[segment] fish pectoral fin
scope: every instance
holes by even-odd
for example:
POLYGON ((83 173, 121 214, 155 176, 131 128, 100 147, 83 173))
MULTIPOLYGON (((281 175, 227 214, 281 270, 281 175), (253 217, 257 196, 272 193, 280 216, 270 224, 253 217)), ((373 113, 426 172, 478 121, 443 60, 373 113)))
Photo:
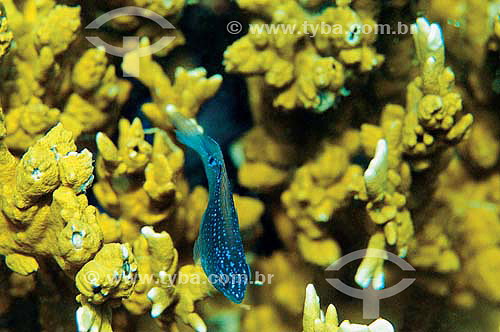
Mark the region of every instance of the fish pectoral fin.
POLYGON ((199 236, 195 242, 193 250, 193 257, 195 265, 201 266, 200 250, 199 243, 199 236))

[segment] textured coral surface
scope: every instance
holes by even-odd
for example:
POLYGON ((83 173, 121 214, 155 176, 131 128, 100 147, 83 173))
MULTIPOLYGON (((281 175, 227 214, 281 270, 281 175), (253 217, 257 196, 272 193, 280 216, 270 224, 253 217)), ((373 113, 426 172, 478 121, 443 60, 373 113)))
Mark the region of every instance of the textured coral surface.
MULTIPOLYGON (((60 0, 0 0, 0 303, 0 331, 185 332, 347 332, 500 331, 500 0, 235 0, 147 0, 80 1, 60 0), (209 201, 218 203, 225 218, 229 194, 233 198, 251 277, 242 304, 234 304, 212 285, 194 250, 202 220, 209 201), (213 138, 222 148, 230 184, 222 187, 222 202, 207 187, 206 165, 175 136, 181 118, 188 127, 213 138), (395 292, 401 281, 414 280, 395 292)), ((227 224, 213 230, 230 231, 227 224)), ((225 238, 215 232, 208 239, 225 238)))

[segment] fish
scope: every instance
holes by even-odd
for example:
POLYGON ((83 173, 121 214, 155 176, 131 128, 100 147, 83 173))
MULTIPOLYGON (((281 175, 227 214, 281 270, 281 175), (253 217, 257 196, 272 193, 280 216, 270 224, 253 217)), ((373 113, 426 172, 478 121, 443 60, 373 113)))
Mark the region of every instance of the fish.
POLYGON ((218 143, 213 139, 203 133, 203 129, 197 125, 195 121, 186 118, 177 113, 172 117, 177 139, 183 144, 197 152, 203 163, 206 176, 208 181, 209 195, 208 203, 201 222, 199 234, 194 246, 193 253, 195 262, 200 263, 211 284, 233 302, 238 304, 242 302, 250 279, 250 269, 247 264, 243 245, 239 229, 238 215, 235 209, 233 198, 222 152, 218 143))

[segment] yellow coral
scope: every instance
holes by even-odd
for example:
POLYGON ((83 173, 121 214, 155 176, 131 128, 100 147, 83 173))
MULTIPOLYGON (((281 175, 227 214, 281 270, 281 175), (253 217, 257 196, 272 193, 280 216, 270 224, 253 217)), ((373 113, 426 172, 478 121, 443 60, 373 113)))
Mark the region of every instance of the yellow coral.
POLYGON ((8 23, 7 16, 6 18, 5 8, 2 6, 0 9, 0 60, 7 53, 10 47, 13 37, 13 35, 9 28, 8 23))
POLYGON ((43 20, 37 30, 35 43, 40 47, 49 47, 55 56, 66 50, 71 43, 76 39, 76 32, 80 25, 79 14, 80 16, 80 7, 72 7, 56 5, 43 20), (55 21, 58 24, 54 24, 55 21))
MULTIPOLYGON (((412 82, 408 88, 407 108, 409 112, 404 121, 403 140, 406 152, 418 158, 422 156, 427 159, 427 155, 439 150, 442 144, 455 144, 463 138, 471 126, 473 118, 470 113, 459 118, 459 113, 462 109, 462 103, 460 95, 453 91, 454 75, 451 69, 444 67, 444 46, 439 26, 435 24, 430 25, 426 19, 420 18, 412 27, 417 54, 421 69, 421 75, 412 82)), ((420 160, 413 162, 413 166, 419 170, 425 170, 431 166, 429 160, 420 160)))
MULTIPOLYGON (((294 178, 288 189, 282 193, 281 199, 289 219, 293 220, 299 233, 297 237, 298 249, 306 261, 323 266, 328 266, 340 257, 340 249, 337 243, 319 223, 325 223, 332 219, 336 212, 350 203, 358 188, 362 187, 362 171, 360 167, 349 163, 350 154, 356 153, 359 145, 355 144, 348 149, 332 143, 326 143, 316 158, 302 166, 296 171, 294 178)), ((349 137, 357 138, 357 133, 349 132, 349 137)))
MULTIPOLYGON (((450 68, 444 68, 444 46, 439 25, 429 23, 425 18, 420 18, 412 27, 417 55, 420 65, 420 75, 408 87, 406 111, 398 105, 387 105, 382 115, 380 128, 368 125, 362 127, 363 145, 367 154, 375 156, 365 174, 366 191, 368 195, 367 211, 371 220, 378 224, 385 224, 384 231, 387 243, 398 247, 400 256, 405 256, 408 242, 413 234, 413 225, 410 213, 406 207, 409 194, 411 178, 409 165, 404 160, 404 154, 410 157, 410 164, 415 171, 426 172, 427 176, 435 182, 436 174, 431 172, 432 167, 439 168, 449 160, 447 148, 463 139, 472 124, 472 115, 459 116, 462 106, 460 95, 453 91, 454 75, 450 68), (371 137, 385 135, 387 142, 377 146, 374 153, 371 137)), ((360 199, 365 199, 363 189, 359 193, 360 199)), ((427 182, 425 190, 433 190, 427 182)))
POLYGON ((61 112, 55 108, 50 108, 46 105, 38 98, 32 97, 28 104, 10 110, 10 112, 6 115, 5 124, 7 131, 7 136, 4 141, 10 148, 15 150, 24 151, 38 139, 42 137, 47 131, 49 129, 57 123, 61 112))
POLYGON ((303 322, 303 332, 320 332, 324 331, 341 332, 353 332, 357 331, 370 332, 394 332, 394 328, 389 321, 380 318, 368 325, 352 324, 347 320, 344 320, 339 326, 337 311, 333 304, 329 305, 325 314, 321 311, 319 298, 316 292, 315 288, 312 284, 308 284, 306 288, 306 294, 304 303, 303 322))
POLYGON ((93 331, 106 332, 112 332, 111 319, 111 307, 107 305, 96 306, 85 302, 82 298, 78 298, 82 305, 79 308, 76 313, 76 318, 79 332, 93 331))
POLYGON ((115 243, 107 244, 96 254, 95 258, 87 263, 76 275, 76 285, 80 293, 78 300, 82 305, 77 312, 78 326, 90 326, 94 324, 108 324, 111 316, 108 305, 119 298, 129 311, 135 314, 143 314, 149 310, 154 318, 158 317, 163 324, 170 325, 175 324, 170 316, 165 315, 160 316, 168 307, 172 306, 175 313, 182 321, 196 329, 204 328, 205 324, 199 315, 194 312, 194 302, 206 297, 213 289, 200 266, 184 265, 177 273, 178 261, 178 254, 168 233, 164 232, 157 233, 150 227, 143 227, 140 236, 134 241, 133 245, 115 243))
POLYGON ((334 212, 347 204, 354 194, 356 178, 361 178, 361 170, 358 165, 348 165, 348 154, 342 147, 331 144, 326 144, 317 159, 306 164, 297 170, 294 180, 288 189, 282 195, 282 200, 287 208, 287 213, 291 218, 298 219, 303 216, 307 217, 316 222, 325 222, 329 220, 334 212))
POLYGON ((260 331, 265 332, 282 331, 286 331, 289 327, 282 322, 280 318, 279 313, 273 306, 269 305, 261 305, 259 306, 254 306, 248 313, 244 318, 242 322, 242 331, 247 332, 260 331))
POLYGON ((469 136, 467 140, 462 144, 459 147, 462 153, 474 167, 477 167, 484 170, 492 169, 496 166, 500 157, 500 143, 497 139, 499 126, 498 122, 495 118, 485 114, 478 118, 476 117, 469 136))
POLYGON ((312 239, 307 236, 301 232, 298 236, 297 243, 299 251, 307 262, 310 262, 320 266, 329 266, 333 262, 340 258, 341 254, 340 248, 336 241, 332 239, 312 239))
POLYGON ((110 299, 128 297, 132 292, 137 279, 137 263, 129 244, 105 244, 92 260, 85 264, 77 274, 75 280, 76 286, 86 302, 93 304, 101 304, 110 299))
POLYGON ((164 132, 156 131, 153 147, 145 140, 143 128, 139 119, 135 119, 132 124, 123 118, 120 122, 120 135, 117 148, 105 134, 101 133, 97 135, 97 146, 101 153, 97 161, 97 170, 98 180, 93 189, 99 202, 107 208, 109 212, 132 222, 151 224, 157 223, 172 215, 174 206, 182 199, 186 189, 185 184, 179 177, 179 172, 183 164, 183 151, 176 146, 164 132), (141 177, 136 176, 142 173, 141 177), (154 204, 155 208, 151 209, 154 204))
POLYGON ((9 60, 9 71, 3 75, 4 84, 0 87, 5 97, 5 105, 9 105, 7 114, 8 132, 6 143, 20 153, 60 120, 77 138, 80 134, 107 128, 128 96, 131 84, 116 77, 113 65, 108 65, 104 50, 82 50, 82 44, 76 49, 71 47, 78 43, 80 20, 80 8, 57 4, 52 1, 40 3, 30 3, 19 9, 9 0, 5 4, 14 23, 12 27, 16 42, 11 49, 9 60), (77 57, 80 53, 84 53, 80 61, 77 57))
POLYGON ((264 211, 264 206, 262 202, 257 199, 251 197, 247 197, 234 194, 233 197, 235 206, 238 216, 240 228, 243 231, 248 229, 255 225, 259 220, 264 211))
POLYGON ((263 75, 267 85, 276 88, 273 104, 276 108, 291 109, 304 108, 319 112, 324 112, 333 107, 338 96, 344 95, 345 65, 352 65, 359 62, 361 71, 369 71, 383 63, 383 56, 377 54, 371 46, 375 39, 368 34, 363 34, 360 27, 362 23, 375 25, 369 17, 362 17, 350 7, 348 2, 324 9, 320 15, 312 15, 296 1, 261 1, 256 3, 246 0, 239 0, 240 7, 263 15, 267 21, 253 20, 249 33, 232 44, 224 53, 224 63, 226 71, 250 75, 254 74, 263 75), (276 31, 270 32, 269 25, 276 31), (335 57, 340 49, 339 59, 335 57))
POLYGON ((134 253, 137 257, 139 278, 130 297, 124 300, 123 302, 127 309, 136 314, 142 314, 150 310, 153 317, 157 317, 174 299, 174 291, 173 286, 169 283, 177 268, 178 255, 170 237, 166 232, 156 233, 149 227, 143 227, 140 237, 135 240, 133 246, 134 253), (166 284, 164 292, 164 302, 160 304, 154 301, 152 304, 149 298, 148 292, 161 282, 166 284))
MULTIPOLYGON (((175 83, 173 84, 163 71, 160 65, 153 61, 152 55, 148 55, 139 57, 140 72, 139 79, 149 88, 153 98, 153 103, 146 103, 142 106, 142 110, 151 120, 155 126, 165 129, 169 128, 170 122, 164 107, 169 106, 188 118, 193 118, 199 110, 200 106, 207 99, 213 96, 219 87, 222 81, 222 77, 218 74, 206 79, 206 70, 200 67, 189 71, 179 66, 175 73, 175 83)), ((149 44, 147 37, 140 40, 140 47, 147 47, 149 44)), ((133 69, 128 68, 129 65, 125 58, 123 65, 125 71, 133 69)), ((130 54, 127 56, 134 56, 134 54, 130 54)))
POLYGON ((189 242, 192 243, 197 239, 200 224, 204 213, 207 207, 208 201, 208 193, 207 189, 201 186, 196 186, 193 190, 189 195, 189 196, 186 200, 185 204, 180 207, 178 213, 181 214, 185 214, 184 218, 186 225, 185 235, 189 242))
POLYGON ((102 130, 106 129, 110 122, 116 120, 117 110, 126 100, 131 86, 129 82, 116 78, 115 68, 112 64, 108 64, 105 52, 101 49, 89 49, 82 56, 75 65, 72 71, 71 82, 75 92, 70 94, 65 104, 61 118, 61 122, 70 129, 76 135, 83 133, 93 133, 98 130, 102 130))
POLYGON ((164 57, 176 47, 185 44, 185 38, 182 32, 177 26, 173 27, 163 25, 158 25, 158 21, 152 20, 161 16, 168 20, 172 25, 176 25, 182 15, 184 8, 188 1, 184 0, 173 0, 169 1, 157 0, 146 1, 142 0, 115 0, 117 1, 103 3, 95 2, 84 3, 86 8, 89 12, 99 12, 99 10, 114 10, 124 8, 128 6, 135 7, 134 12, 143 14, 150 19, 141 19, 141 15, 120 15, 111 19, 108 25, 116 31, 108 31, 103 39, 115 46, 122 47, 122 38, 118 38, 124 33, 132 38, 138 38, 146 36, 151 40, 153 44, 164 38, 170 38, 169 44, 155 52, 155 56, 164 57))
MULTIPOLYGON (((18 306, 15 297, 36 296, 37 317, 43 330, 74 330, 74 307, 78 331, 167 330, 171 331, 224 329, 248 331, 302 331, 393 332, 394 326, 381 318, 367 325, 339 321, 333 304, 321 311, 319 296, 335 291, 306 284, 323 276, 321 269, 367 241, 368 250, 354 278, 359 285, 383 288, 385 250, 394 250, 418 269, 417 281, 423 289, 463 308, 481 304, 481 310, 462 311, 459 322, 452 306, 443 307, 437 327, 433 318, 420 320, 425 311, 411 303, 420 296, 413 292, 396 301, 403 314, 395 314, 393 300, 382 309, 405 329, 409 311, 425 330, 447 328, 456 332, 473 328, 489 331, 498 330, 498 305, 500 180, 498 119, 494 113, 498 84, 495 69, 500 42, 500 14, 497 0, 418 1, 427 16, 441 20, 441 28, 419 17, 411 35, 382 36, 374 31, 383 24, 403 26, 418 10, 411 1, 399 0, 384 2, 369 0, 237 0, 238 5, 251 24, 248 34, 233 43, 224 54, 225 70, 245 76, 254 126, 228 150, 238 170, 235 201, 248 259, 256 278, 248 288, 245 305, 237 306, 218 296, 208 297, 213 290, 200 266, 191 265, 193 244, 206 208, 209 193, 202 187, 190 189, 183 175, 184 154, 174 141, 169 115, 176 111, 192 119, 221 86, 221 75, 207 76, 205 69, 183 69, 177 65, 195 63, 191 45, 166 59, 158 59, 185 41, 180 26, 190 28, 197 14, 227 16, 227 1, 143 0, 86 1, 77 6, 54 0, 4 0, 0 9, 0 89, 5 116, 0 111, 0 253, 5 256, 0 312, 9 319, 18 306), (133 50, 122 59, 123 75, 138 74, 153 98, 141 107, 156 128, 144 129, 140 120, 120 120, 132 83, 119 78, 118 59, 107 54, 105 48, 94 48, 83 38, 91 32, 80 28, 107 11, 129 6, 151 11, 144 17, 130 15, 115 17, 93 33, 121 48, 124 36, 137 36, 142 49, 164 37, 175 39, 152 57, 133 50), (95 195, 105 213, 88 204, 85 192, 93 182, 93 151, 97 153, 95 195), (176 29, 165 29, 151 20, 153 12, 177 24, 186 3, 188 16, 176 29), (80 292, 73 307, 66 299, 73 283, 80 292), (379 106, 389 95, 392 102, 404 103, 406 85, 406 104, 379 106), (259 33, 257 24, 269 24, 259 33), (417 55, 413 62, 412 37, 417 55), (445 60, 444 41, 450 56, 445 60), (383 72, 377 70, 385 60, 383 72)), ((357 304, 335 296, 340 313, 359 319, 357 304)))
MULTIPOLYGON (((271 302, 279 307, 284 309, 289 313, 293 315, 300 314, 303 306, 304 298, 302 291, 308 281, 312 277, 310 271, 298 267, 302 264, 298 257, 282 251, 274 252, 271 257, 260 260, 257 265, 259 273, 265 276, 265 283, 262 288, 255 291, 263 292, 264 298, 271 298, 271 302)), ((264 302, 270 303, 268 300, 264 302)))
POLYGON ((93 169, 91 154, 85 150, 78 154, 70 132, 58 125, 45 136, 38 140, 18 162, 6 151, 4 143, 0 142, 3 146, 2 158, 4 165, 2 177, 5 181, 0 190, 2 213, 0 217, 0 223, 3 230, 1 236, 1 253, 7 256, 7 265, 16 272, 24 275, 34 272, 39 268, 35 257, 53 256, 63 271, 73 274, 97 252, 102 244, 102 233, 96 219, 97 210, 88 204, 86 196, 81 194, 91 182, 93 169))
POLYGON ((433 214, 432 221, 425 225, 424 229, 417 234, 417 243, 409 256, 409 260, 413 266, 421 268, 430 268, 441 273, 447 273, 459 271, 461 267, 460 259, 457 253, 452 246, 452 242, 445 226, 444 222, 450 211, 445 208, 437 209, 433 207, 433 214))
POLYGON ((194 312, 194 302, 204 298, 210 293, 215 290, 208 280, 201 267, 192 265, 185 265, 179 271, 179 275, 187 275, 190 282, 184 283, 179 280, 177 285, 176 290, 180 297, 179 303, 175 306, 175 312, 181 319, 185 323, 198 330, 204 325, 204 323, 200 316, 194 312), (198 285, 196 282, 192 282, 192 280, 198 281, 198 285))
POLYGON ((250 131, 235 145, 234 150, 239 150, 243 154, 243 158, 242 162, 239 166, 238 179, 241 184, 252 189, 264 190, 268 190, 276 187, 283 183, 289 176, 288 167, 296 162, 293 151, 293 146, 289 144, 278 141, 266 132, 263 127, 257 126, 250 131))

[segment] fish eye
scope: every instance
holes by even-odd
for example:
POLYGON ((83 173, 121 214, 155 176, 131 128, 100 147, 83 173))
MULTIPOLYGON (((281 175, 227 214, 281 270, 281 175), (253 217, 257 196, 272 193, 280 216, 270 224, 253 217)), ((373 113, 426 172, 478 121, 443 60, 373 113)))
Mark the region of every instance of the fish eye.
POLYGON ((217 161, 215 157, 213 156, 209 156, 208 161, 208 165, 211 167, 213 167, 217 165, 217 161))

